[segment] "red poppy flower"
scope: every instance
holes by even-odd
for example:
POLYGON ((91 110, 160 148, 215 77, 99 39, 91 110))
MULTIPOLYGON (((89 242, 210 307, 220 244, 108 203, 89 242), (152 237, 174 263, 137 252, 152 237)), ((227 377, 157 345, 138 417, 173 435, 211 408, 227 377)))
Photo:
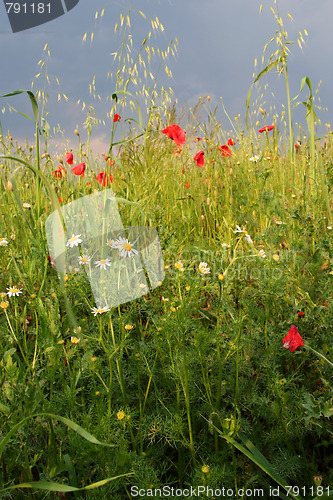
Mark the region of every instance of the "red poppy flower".
POLYGON ((57 178, 62 178, 62 171, 59 169, 55 170, 53 173, 52 171, 52 175, 53 175, 57 178))
POLYGON ((186 131, 182 129, 177 125, 171 125, 166 128, 166 129, 162 130, 162 133, 166 134, 168 137, 175 141, 175 143, 179 146, 184 145, 186 141, 186 131))
POLYGON ((227 142, 228 145, 232 145, 231 146, 236 144, 235 141, 234 142, 232 138, 229 138, 227 142))
POLYGON ((52 175, 53 175, 57 178, 62 178, 63 176, 62 172, 63 170, 66 174, 65 169, 62 165, 58 165, 58 167, 53 173, 52 171, 52 175))
POLYGON ((101 172, 97 175, 96 179, 102 186, 102 183, 104 187, 109 185, 109 181, 112 183, 114 179, 113 178, 110 173, 110 176, 107 175, 106 172, 101 172))
POLYGON ((204 151, 200 151, 195 155, 194 160, 195 161, 197 162, 197 166, 200 168, 202 168, 205 162, 204 157, 204 151))
POLYGON ((261 133, 265 131, 268 131, 266 132, 273 130, 275 127, 275 125, 269 125, 271 126, 266 126, 260 129, 259 128, 259 133, 261 133))
POLYGON ((194 142, 198 142, 203 139, 200 137, 196 137, 198 138, 194 139, 194 142))
POLYGON ((306 314, 304 312, 298 312, 298 317, 302 317, 306 314))
POLYGON ((120 121, 121 117, 121 116, 116 113, 117 114, 115 114, 113 119, 114 123, 120 121))
POLYGON ((304 346, 304 342, 301 336, 298 331, 297 327, 294 325, 292 325, 287 335, 283 340, 283 347, 289 349, 292 353, 300 346, 304 346))
POLYGON ((295 145, 295 149, 297 150, 299 148, 300 144, 296 142, 295 145))
POLYGON ((187 188, 188 189, 190 185, 189 183, 185 183, 184 185, 186 189, 187 188))
POLYGON ((66 162, 70 165, 74 164, 73 163, 73 154, 69 152, 67 152, 64 156, 66 162))
POLYGON ((85 163, 81 163, 71 168, 71 171, 76 175, 82 175, 80 176, 84 177, 85 165, 85 163))
POLYGON ((61 203, 62 203, 66 200, 63 198, 62 198, 58 197, 58 201, 61 203))
POLYGON ((229 145, 223 145, 218 147, 218 150, 222 152, 222 156, 226 157, 230 157, 232 154, 231 150, 230 149, 228 146, 229 145))

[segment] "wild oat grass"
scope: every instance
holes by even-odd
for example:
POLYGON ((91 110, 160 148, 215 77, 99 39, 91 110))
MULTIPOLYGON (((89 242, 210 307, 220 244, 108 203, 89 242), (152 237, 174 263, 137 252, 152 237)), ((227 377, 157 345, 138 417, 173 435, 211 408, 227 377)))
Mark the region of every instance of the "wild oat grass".
MULTIPOLYGON (((12 136, 1 134, 0 327, 1 487, 2 498, 57 498, 66 492, 78 498, 133 498, 137 488, 148 493, 166 485, 181 489, 205 485, 214 490, 225 486, 237 497, 250 499, 254 489, 280 488, 278 498, 310 499, 332 494, 332 455, 330 451, 332 403, 332 223, 332 135, 329 128, 322 147, 315 139, 313 94, 310 79, 302 79, 300 92, 306 84, 310 93, 306 104, 310 129, 298 148, 282 135, 282 125, 259 105, 246 129, 239 116, 230 121, 231 129, 224 132, 208 95, 200 99, 197 106, 178 116, 171 94, 143 82, 149 71, 151 34, 143 41, 135 59, 126 59, 133 42, 127 39, 130 11, 120 19, 116 29, 122 28, 121 50, 114 55, 118 65, 111 81, 116 82, 108 103, 110 109, 105 125, 110 127, 110 146, 104 157, 95 158, 88 142, 99 122, 90 106, 85 123, 73 132, 73 164, 66 148, 50 155, 42 109, 46 107, 47 95, 29 93, 36 130, 36 145, 19 146, 12 136), (44 222, 52 212, 74 200, 112 186, 124 226, 151 226, 158 230, 167 276, 152 293, 107 311, 97 307, 86 274, 57 274, 48 249, 44 222), (167 127, 176 124, 186 131, 186 144, 177 144, 167 136, 167 127), (128 90, 134 78, 142 85, 138 94, 128 90), (72 173, 71 168, 81 163, 84 176, 72 173), (295 350, 295 325, 302 341, 295 350), (259 134, 257 129, 275 124, 270 130, 259 134), (131 128, 120 128, 131 115, 131 128), (84 129, 88 140, 83 143, 84 129)), ((279 21, 278 61, 287 76, 285 38, 279 21)), ((155 18, 151 27, 162 30, 162 24, 155 18)), ((290 105, 288 116, 289 134, 292 115, 290 105)))

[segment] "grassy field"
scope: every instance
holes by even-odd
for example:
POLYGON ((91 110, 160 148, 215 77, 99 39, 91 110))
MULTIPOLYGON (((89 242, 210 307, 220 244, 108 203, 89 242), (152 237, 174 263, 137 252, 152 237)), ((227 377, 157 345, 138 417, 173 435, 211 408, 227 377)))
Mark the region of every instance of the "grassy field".
MULTIPOLYGON (((19 146, 13 136, 0 135, 1 214, 0 231, 0 328, 1 498, 48 498, 109 499, 178 497, 319 499, 333 496, 332 412, 333 324, 332 281, 333 277, 332 206, 333 171, 331 130, 319 143, 315 136, 315 115, 310 80, 301 81, 309 90, 307 105, 308 131, 301 129, 294 139, 291 113, 278 119, 260 106, 250 113, 248 99, 245 125, 236 117, 228 133, 223 131, 208 96, 201 99, 196 108, 177 113, 170 94, 156 91, 144 125, 139 104, 129 93, 127 79, 117 80, 110 117, 111 140, 109 150, 97 159, 89 149, 90 127, 86 143, 81 141, 84 130, 74 130, 71 139, 78 147, 50 154, 42 128, 37 94, 28 91, 36 127, 36 143, 19 146), (165 278, 143 295, 110 308, 96 303, 86 271, 60 273, 48 244, 45 223, 48 216, 73 201, 112 188, 123 225, 156 228, 165 266, 165 278), (124 107, 131 99, 137 119, 124 107), (116 132, 123 137, 116 144, 116 132)), ((79 231, 66 237, 66 250, 80 250, 77 268, 105 267, 105 260, 82 253, 79 231)), ((286 40, 281 36, 278 52, 255 81, 277 66, 285 76, 289 111, 292 107, 288 92, 286 40)), ((122 252, 118 259, 128 264, 135 254, 135 243, 129 239, 113 243, 113 249, 122 252)))

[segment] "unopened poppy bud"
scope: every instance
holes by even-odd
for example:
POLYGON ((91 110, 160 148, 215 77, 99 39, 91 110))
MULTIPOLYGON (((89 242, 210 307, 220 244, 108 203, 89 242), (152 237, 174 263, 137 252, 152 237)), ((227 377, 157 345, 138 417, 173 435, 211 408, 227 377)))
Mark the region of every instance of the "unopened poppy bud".
POLYGON ((8 188, 11 192, 13 189, 13 187, 11 182, 9 181, 8 180, 7 185, 8 188))
POLYGON ((59 163, 63 163, 63 161, 61 157, 59 156, 57 156, 57 159, 59 163))
POLYGON ((260 107, 259 106, 259 111, 263 116, 265 114, 264 110, 260 107))
POLYGON ((207 95, 207 100, 210 101, 210 95, 207 95))
POLYGON ((76 128, 74 132, 78 137, 80 135, 77 129, 76 128))
POLYGON ((322 479, 323 479, 321 475, 314 475, 313 478, 314 482, 317 487, 321 485, 322 481, 322 479))
POLYGON ((41 159, 44 159, 46 155, 44 154, 42 154, 41 157, 41 159))

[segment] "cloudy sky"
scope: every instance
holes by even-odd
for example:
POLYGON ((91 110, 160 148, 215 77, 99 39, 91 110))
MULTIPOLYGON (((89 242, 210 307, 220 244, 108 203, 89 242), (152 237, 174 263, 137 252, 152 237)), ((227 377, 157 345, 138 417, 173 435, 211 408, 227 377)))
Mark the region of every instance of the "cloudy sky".
MULTIPOLYGON (((221 106, 221 96, 230 118, 239 114, 244 122, 246 96, 253 80, 252 75, 262 69, 261 58, 265 44, 273 37, 278 28, 270 7, 275 5, 273 0, 204 0, 133 0, 131 11, 131 27, 128 32, 133 40, 132 56, 136 54, 148 32, 152 31, 152 46, 165 50, 171 40, 179 39, 178 52, 166 62, 173 75, 170 79, 163 70, 158 73, 157 88, 172 87, 179 106, 194 107, 201 96, 210 95, 210 107, 219 106, 218 116, 225 131, 231 128, 221 106), (157 17, 165 30, 152 30, 150 20, 157 17), (258 58, 258 67, 254 67, 254 59, 258 58), (143 18, 138 11, 143 12, 147 17, 143 18), (260 16, 259 11, 261 2, 263 6, 260 16)), ((112 53, 119 52, 121 45, 120 31, 114 34, 114 27, 121 13, 126 13, 130 4, 130 0, 80 0, 77 6, 64 15, 44 25, 12 34, 4 3, 0 3, 0 95, 19 89, 31 90, 31 84, 34 79, 34 91, 41 89, 49 94, 47 119, 52 129, 59 124, 69 145, 78 146, 74 131, 77 127, 85 140, 83 125, 90 104, 94 107, 97 118, 104 119, 112 104, 105 99, 114 92, 114 82, 106 75, 115 69, 112 53), (45 59, 44 47, 47 42, 50 53, 46 68, 50 83, 45 80, 45 65, 39 78, 34 77, 40 72, 39 61, 45 59), (101 101, 93 99, 88 87, 95 75, 96 93, 101 96, 101 101), (58 93, 67 95, 68 100, 58 98, 58 93), (86 43, 81 42, 86 32, 88 37, 86 43), (82 111, 82 102, 86 102, 86 109, 82 111), (90 44, 92 31, 95 36, 90 44), (103 7, 106 13, 100 17, 103 7), (95 20, 96 10, 99 14, 95 20)), ((289 39, 296 42, 290 46, 292 53, 287 64, 292 98, 298 94, 302 76, 309 76, 314 92, 321 81, 315 103, 322 106, 316 111, 324 127, 317 130, 320 136, 326 132, 325 124, 333 121, 333 110, 331 94, 332 72, 331 60, 333 4, 332 0, 279 0, 278 5, 289 39), (301 30, 305 41, 302 52, 296 41, 301 30), (293 17, 293 23, 288 19, 287 12, 293 17), (308 33, 309 37, 304 37, 304 28, 308 33)), ((9 110, 9 105, 24 113, 32 114, 27 95, 0 99, 0 119, 5 134, 9 129, 12 136, 22 142, 24 138, 33 136, 33 122, 9 110)), ((272 73, 260 81, 261 91, 253 90, 251 110, 255 110, 255 100, 269 112, 271 108, 279 117, 286 103, 285 78, 272 73)), ((92 130, 92 144, 97 152, 108 150, 110 136, 110 121, 92 130)), ((302 121, 306 130, 305 109, 299 106, 295 113, 296 121, 302 121)), ((267 57, 278 48, 274 40, 267 48, 267 57)), ((159 60, 155 56, 152 71, 158 70, 159 60)), ((301 95, 305 101, 308 92, 306 87, 301 95)), ((273 119, 270 113, 268 123, 273 119)))

